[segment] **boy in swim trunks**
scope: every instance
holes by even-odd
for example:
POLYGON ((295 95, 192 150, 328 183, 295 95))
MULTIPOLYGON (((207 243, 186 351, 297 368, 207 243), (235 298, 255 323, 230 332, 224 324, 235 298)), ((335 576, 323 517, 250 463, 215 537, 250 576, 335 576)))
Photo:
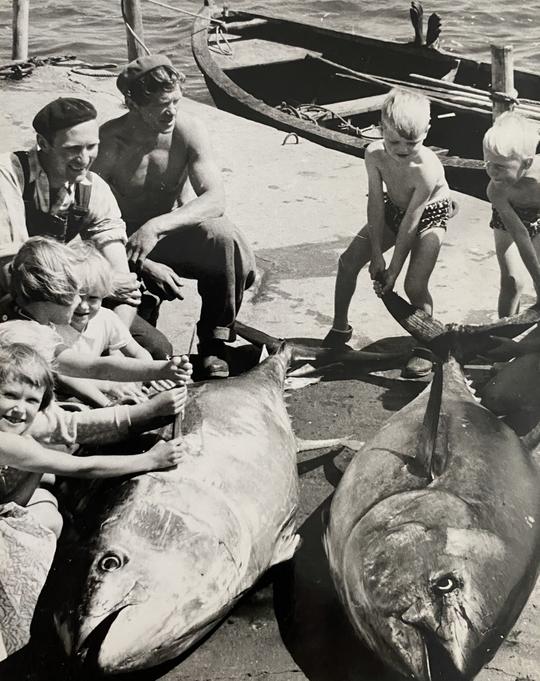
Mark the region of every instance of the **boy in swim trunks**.
POLYGON ((498 312, 500 317, 516 314, 519 310, 521 293, 525 283, 523 264, 532 278, 538 302, 540 298, 540 200, 540 156, 535 155, 539 137, 537 129, 518 113, 508 112, 501 115, 486 133, 483 142, 486 170, 491 180, 488 186, 487 195, 493 207, 493 213, 490 226, 493 230, 496 252, 501 273, 498 312))
MULTIPOLYGON (((408 255, 410 259, 404 283, 405 290, 412 304, 432 314, 433 303, 428 288, 428 283, 439 253, 451 212, 450 194, 443 167, 435 153, 422 145, 428 133, 430 119, 429 100, 423 96, 394 88, 383 103, 381 118, 383 139, 372 143, 366 150, 365 160, 368 177, 368 224, 361 229, 339 260, 336 284, 333 327, 324 340, 325 346, 338 347, 350 341, 353 329, 348 322, 348 312, 359 272, 369 262, 369 272, 378 296, 391 291, 408 255), (387 268, 383 254, 394 245, 394 253, 387 268)), ((428 352, 418 347, 402 372, 403 377, 415 378, 427 375, 432 370, 428 352)))

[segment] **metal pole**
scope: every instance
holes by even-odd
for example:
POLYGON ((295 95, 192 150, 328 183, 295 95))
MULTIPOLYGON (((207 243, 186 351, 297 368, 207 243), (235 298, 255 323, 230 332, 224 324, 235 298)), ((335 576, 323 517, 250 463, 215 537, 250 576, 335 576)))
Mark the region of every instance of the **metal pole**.
POLYGON ((517 98, 517 92, 514 87, 513 60, 513 49, 511 45, 501 46, 491 45, 492 82, 493 104, 493 121, 503 112, 513 109, 514 105, 512 98, 517 98), (507 99, 500 95, 507 95, 507 99))
POLYGON ((30 0, 13 0, 12 36, 12 58, 15 60, 22 60, 26 61, 28 57, 29 16, 30 0))
MULTIPOLYGON (((144 43, 142 14, 140 4, 140 0, 123 0, 124 16, 125 20, 140 40, 144 43)), ((127 46, 128 54, 128 62, 146 54, 144 48, 135 38, 129 29, 126 27, 127 46)))

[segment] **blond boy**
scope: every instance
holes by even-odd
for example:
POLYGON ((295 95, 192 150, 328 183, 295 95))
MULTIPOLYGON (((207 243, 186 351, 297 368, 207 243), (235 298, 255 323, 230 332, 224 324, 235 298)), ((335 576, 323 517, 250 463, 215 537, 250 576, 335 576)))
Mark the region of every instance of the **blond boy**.
POLYGON ((493 230, 496 252, 501 274, 498 304, 498 313, 501 318, 519 312, 521 294, 525 283, 524 266, 532 278, 538 302, 540 295, 540 188, 540 157, 536 153, 539 136, 538 130, 534 125, 517 113, 509 112, 500 116, 484 136, 483 144, 487 175, 491 178, 486 192, 494 210, 490 224, 493 230))
MULTIPOLYGON (((451 212, 450 194, 443 167, 437 155, 423 144, 430 127, 429 100, 421 95, 396 89, 390 92, 382 107, 381 124, 383 139, 373 143, 367 148, 365 158, 369 187, 367 214, 368 222, 356 236, 340 258, 336 283, 333 327, 324 340, 325 345, 335 347, 345 344, 351 338, 353 330, 348 321, 348 312, 360 270, 368 263, 370 275, 378 296, 391 291, 408 255, 410 259, 404 282, 405 290, 412 304, 432 314, 433 302, 427 285, 439 253, 451 212), (394 252, 387 267, 383 254, 394 245, 394 252)), ((415 352, 402 372, 403 377, 414 378, 429 374, 432 368, 428 356, 420 347, 415 352)))

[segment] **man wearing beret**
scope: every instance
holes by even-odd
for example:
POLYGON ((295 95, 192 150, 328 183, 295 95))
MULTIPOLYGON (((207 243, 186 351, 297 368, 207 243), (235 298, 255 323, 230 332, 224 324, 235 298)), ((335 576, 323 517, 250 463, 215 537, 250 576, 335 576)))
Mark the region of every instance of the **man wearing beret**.
POLYGON ((0 267, 3 275, 0 279, 0 292, 8 290, 8 273, 9 262, 29 236, 49 236, 66 243, 77 236, 92 241, 110 263, 115 273, 114 290, 115 311, 131 329, 133 334, 155 355, 160 357, 173 349, 165 338, 135 314, 140 300, 139 285, 134 274, 130 273, 125 249, 126 231, 117 202, 110 188, 103 179, 89 170, 97 155, 99 140, 96 110, 92 104, 84 100, 73 98, 58 98, 45 106, 34 117, 33 126, 37 134, 37 146, 30 150, 0 155, 0 267))
POLYGON ((128 229, 127 254, 148 288, 159 300, 181 298, 181 277, 197 279, 202 304, 197 330, 204 374, 208 378, 226 377, 229 372, 225 342, 234 340, 234 322, 242 301, 244 290, 253 283, 255 276, 254 255, 244 236, 224 215, 224 194, 221 176, 212 156, 207 134, 199 121, 179 108, 182 77, 164 55, 146 55, 128 64, 117 78, 117 86, 125 97, 128 113, 103 125, 100 130, 100 149, 95 169, 112 187, 128 229))

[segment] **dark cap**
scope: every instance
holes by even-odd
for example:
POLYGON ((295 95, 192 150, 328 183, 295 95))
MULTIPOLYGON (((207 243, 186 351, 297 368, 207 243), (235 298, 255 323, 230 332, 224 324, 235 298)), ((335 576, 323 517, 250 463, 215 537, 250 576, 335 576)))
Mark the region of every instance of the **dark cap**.
POLYGON ((33 120, 33 126, 36 132, 46 137, 50 134, 79 124, 97 118, 97 112, 94 106, 89 102, 81 99, 73 98, 58 98, 45 106, 37 113, 33 120))
POLYGON ((179 75, 178 71, 174 68, 170 60, 167 56, 160 54, 151 54, 142 56, 131 62, 121 71, 117 78, 116 84, 118 88, 124 95, 128 94, 130 90, 136 81, 150 71, 156 68, 164 66, 170 68, 175 74, 179 75))

